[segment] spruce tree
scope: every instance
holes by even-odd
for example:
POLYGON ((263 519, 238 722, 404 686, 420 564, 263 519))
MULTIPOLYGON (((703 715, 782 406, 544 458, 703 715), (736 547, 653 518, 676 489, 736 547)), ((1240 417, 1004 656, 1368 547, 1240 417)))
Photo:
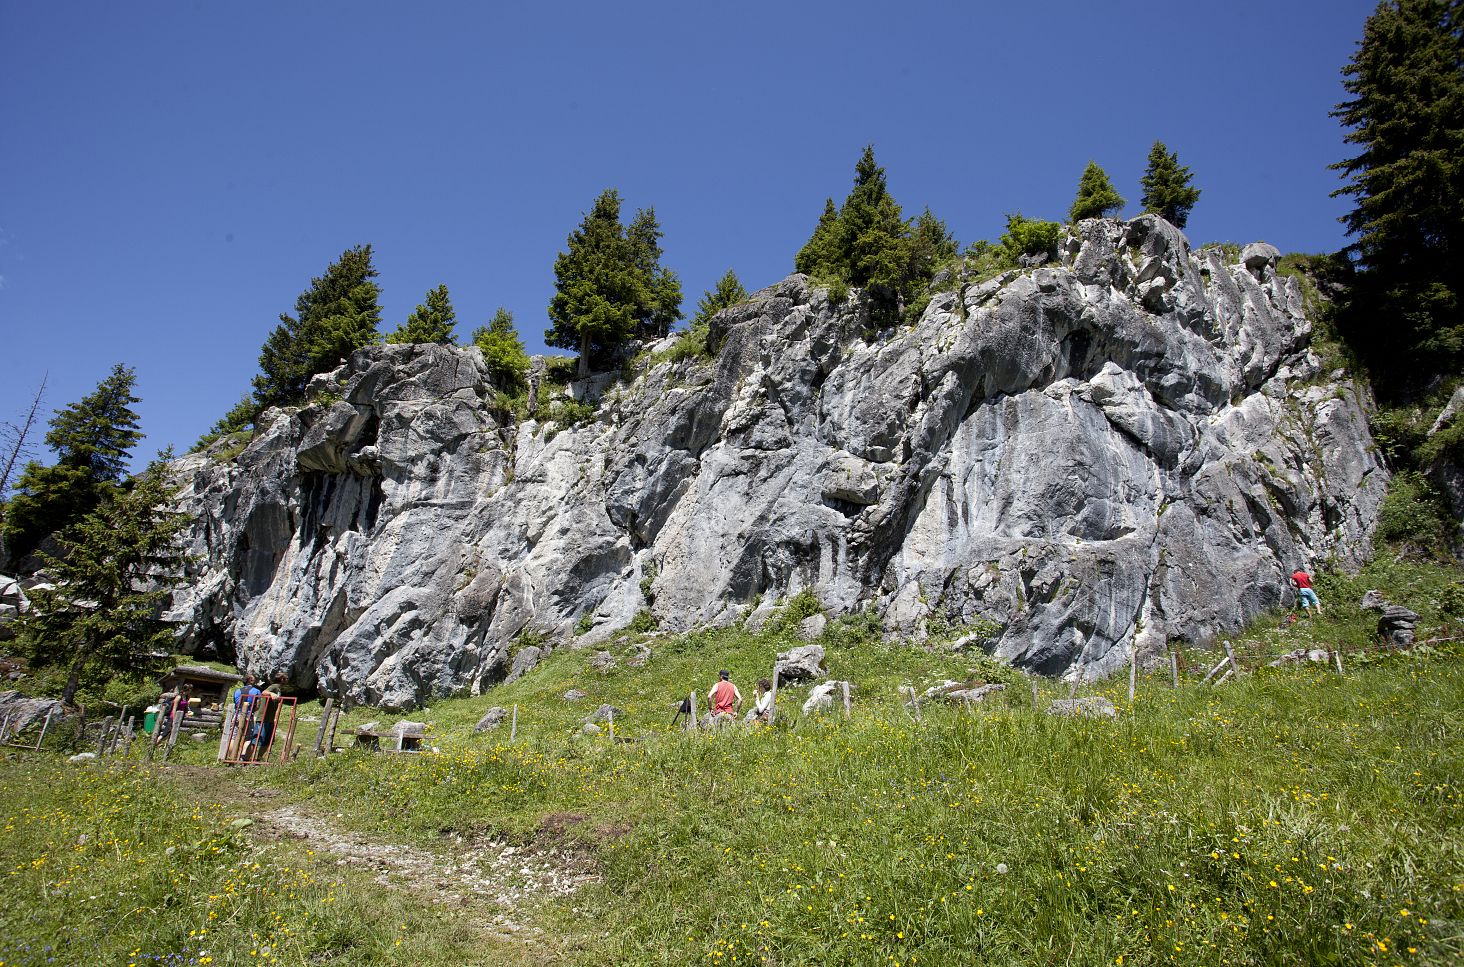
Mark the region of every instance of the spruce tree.
POLYGON ((816 276, 825 274, 838 263, 838 258, 834 250, 838 219, 838 212, 832 198, 827 198, 824 210, 812 235, 795 257, 795 271, 807 275, 816 276))
POLYGON ((165 478, 170 451, 162 453, 144 472, 112 490, 105 499, 60 534, 61 556, 41 555, 54 578, 51 587, 31 590, 31 607, 18 623, 20 647, 35 666, 64 666, 68 671, 62 702, 72 704, 82 676, 89 668, 98 673, 147 670, 150 652, 171 648, 173 628, 158 618, 179 578, 185 561, 177 542, 188 522, 186 516, 173 510, 177 491, 165 478))
POLYGON ((580 376, 589 375, 592 356, 612 352, 632 338, 663 334, 680 314, 681 288, 676 275, 660 265, 660 230, 652 209, 638 212, 628 231, 620 222, 621 200, 618 192, 611 188, 600 195, 579 226, 567 239, 567 248, 555 261, 556 293, 549 305, 550 328, 545 335, 547 344, 578 351, 580 376))
POLYGON ((1121 210, 1126 202, 1114 189, 1106 173, 1096 162, 1089 160, 1081 176, 1076 196, 1069 213, 1069 220, 1074 223, 1089 218, 1103 217, 1121 210))
POLYGON ((446 284, 440 284, 426 293, 424 304, 419 304, 402 325, 386 336, 385 343, 392 344, 427 343, 452 344, 456 341, 454 329, 456 318, 446 284))
POLYGON ((1189 214, 1200 196, 1200 189, 1191 186, 1192 174, 1188 167, 1180 165, 1176 154, 1169 151, 1163 142, 1156 140, 1151 148, 1145 172, 1140 181, 1144 191, 1141 201, 1144 212, 1158 214, 1177 228, 1184 229, 1189 214))
POLYGON ((6 507, 5 524, 6 547, 16 560, 32 552, 46 536, 70 525, 96 507, 109 489, 122 479, 133 448, 142 437, 133 405, 140 401, 133 393, 135 371, 118 363, 109 376, 81 401, 56 412, 44 441, 57 456, 56 464, 48 467, 31 460, 16 483, 16 494, 6 507))
POLYGON ((1344 140, 1361 148, 1357 155, 1334 165, 1348 183, 1333 194, 1352 198, 1355 206, 1342 220, 1356 240, 1347 250, 1362 269, 1339 321, 1351 340, 1365 353, 1384 394, 1406 394, 1436 374, 1457 372, 1464 363, 1464 215, 1464 3, 1459 0, 1384 0, 1366 22, 1362 41, 1344 71, 1344 87, 1351 97, 1332 112, 1349 130, 1344 140))
POLYGON ((711 318, 723 309, 739 304, 747 299, 748 294, 733 270, 729 269, 719 280, 714 289, 706 291, 698 303, 696 315, 692 319, 690 327, 706 326, 710 322, 711 318))
POLYGON ((499 307, 488 326, 476 329, 473 334, 473 343, 482 351, 489 370, 507 392, 515 392, 522 388, 530 361, 514 324, 512 315, 505 307, 499 307))
POLYGON ((349 249, 297 299, 295 315, 281 314, 280 323, 266 340, 260 356, 261 375, 254 379, 255 395, 260 408, 300 402, 311 376, 334 369, 354 351, 377 340, 381 313, 376 271, 372 263, 372 250, 369 244, 349 249))

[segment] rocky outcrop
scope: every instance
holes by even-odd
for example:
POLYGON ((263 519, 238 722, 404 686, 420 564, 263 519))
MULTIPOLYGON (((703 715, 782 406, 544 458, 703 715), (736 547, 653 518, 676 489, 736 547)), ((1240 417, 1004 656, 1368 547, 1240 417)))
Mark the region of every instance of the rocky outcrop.
POLYGON ((1252 245, 1234 262, 1218 249, 1193 251, 1175 228, 1149 215, 1129 222, 1086 220, 1063 237, 1057 263, 986 279, 951 279, 914 324, 878 329, 858 292, 842 303, 795 275, 715 317, 709 338, 717 360, 663 360, 651 353, 601 397, 593 420, 574 426, 507 420, 478 350, 431 346, 372 346, 312 384, 310 406, 268 411, 244 453, 222 462, 202 453, 177 462, 202 564, 174 613, 190 650, 213 650, 260 674, 287 669, 296 684, 396 708, 501 681, 518 635, 596 643, 649 608, 664 631, 767 618, 782 599, 808 588, 831 615, 873 605, 891 630, 921 639, 982 622, 982 647, 1040 673, 1102 675, 1172 638, 1203 639, 1280 604, 1291 563, 1327 556, 1345 565, 1363 556, 1387 478, 1366 431, 1367 391, 1313 356, 1298 284, 1277 272, 1275 249, 1252 245))

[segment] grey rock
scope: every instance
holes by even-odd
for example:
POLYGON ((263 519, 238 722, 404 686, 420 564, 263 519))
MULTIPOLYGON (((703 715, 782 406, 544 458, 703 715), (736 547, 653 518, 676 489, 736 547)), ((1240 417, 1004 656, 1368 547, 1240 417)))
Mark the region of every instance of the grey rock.
POLYGON ((97 753, 91 752, 83 752, 74 755, 68 758, 68 762, 75 763, 90 761, 98 758, 97 753))
POLYGON ((597 651, 590 659, 588 663, 590 668, 602 674, 606 674, 615 668, 617 664, 615 657, 609 651, 597 651))
POLYGON ((594 722, 609 721, 612 716, 619 717, 623 716, 623 711, 619 708, 609 704, 603 704, 585 718, 585 722, 594 722))
POLYGON ((394 724, 390 730, 393 734, 402 735, 420 735, 424 734, 427 728, 427 723, 407 720, 401 720, 394 724))
POLYGON ((602 729, 596 725, 589 723, 584 723, 579 730, 582 735, 598 735, 602 734, 602 729))
POLYGON ((813 642, 822 636, 828 625, 828 619, 822 614, 816 614, 803 619, 798 626, 798 635, 801 640, 813 642))
POLYGON ((1280 257, 1280 252, 1275 246, 1261 242, 1256 242, 1245 246, 1241 253, 1241 262, 1251 274, 1261 281, 1266 281, 1273 275, 1276 264, 1280 257))
POLYGON ((1359 605, 1363 610, 1376 610, 1380 611, 1386 608, 1388 604, 1382 593, 1376 590, 1368 590, 1363 596, 1359 605))
POLYGON ((822 664, 825 652, 821 645, 810 644, 793 648, 786 652, 778 653, 775 664, 775 668, 780 682, 786 683, 790 682, 811 681, 824 675, 822 664))
POLYGON ((1331 661, 1331 656, 1326 650, 1300 648, 1282 655, 1268 663, 1268 667, 1283 667, 1307 663, 1327 663, 1331 661))
POLYGON ((522 648, 515 654, 508 674, 505 678, 505 683, 511 683, 534 669, 545 654, 544 650, 537 646, 531 645, 522 648))
POLYGON ((950 701, 969 705, 981 702, 990 694, 1005 690, 1007 686, 1003 683, 991 683, 972 688, 956 689, 946 693, 945 697, 950 701))
POLYGON ((1118 711, 1111 701, 1098 695, 1074 699, 1063 699, 1053 700, 1047 710, 1048 714, 1061 717, 1114 718, 1118 717, 1118 711))
POLYGON ((628 667, 637 668, 643 667, 647 665, 651 659, 652 655, 651 649, 642 643, 635 646, 632 656, 628 659, 626 663, 628 667))
POLYGON ((34 726, 40 727, 44 722, 49 714, 52 718, 53 724, 61 719, 64 714, 64 708, 61 702, 55 699, 33 698, 12 690, 0 691, 0 721, 6 721, 6 735, 16 735, 34 726))
POLYGON ((1377 633, 1395 647, 1405 648, 1412 646, 1415 640, 1415 626, 1421 618, 1418 614, 1406 608, 1390 604, 1384 608, 1377 624, 1377 633))
POLYGON ((582 700, 587 697, 587 693, 578 689, 570 689, 563 694, 563 699, 568 702, 576 702, 582 700))
MULTIPOLYGON (((663 360, 627 380, 582 388, 596 416, 576 426, 507 423, 490 402, 497 388, 477 348, 374 345, 352 354, 309 405, 264 412, 248 448, 231 460, 195 453, 172 464, 201 569, 171 610, 183 651, 232 659, 256 675, 285 671, 295 685, 400 710, 439 694, 479 694, 504 679, 513 642, 524 632, 566 641, 587 616, 592 629, 578 640, 597 647, 647 607, 640 582, 652 578, 655 616, 665 632, 763 620, 774 602, 807 587, 834 616, 874 605, 891 633, 923 640, 931 629, 986 621, 1001 630, 981 646, 1024 670, 1096 678, 1124 669, 1138 637, 1212 639, 1281 604, 1288 561, 1332 558, 1345 570, 1365 559, 1388 475, 1367 432, 1367 390, 1321 371, 1297 281, 1278 274, 1266 246, 1233 265, 1216 249, 1192 251, 1182 233, 1160 218, 1092 219, 1066 229, 1051 262, 936 295, 914 325, 870 334, 865 293, 834 303, 804 276, 791 276, 712 320, 716 360, 663 360)), ((538 360, 530 392, 550 392, 538 360)))
MULTIPOLYGON (((845 683, 841 681, 827 681, 814 686, 802 707, 803 714, 807 715, 830 711, 836 708, 842 709, 842 690, 845 683)), ((851 684, 851 702, 853 689, 851 684)))
POLYGON ((509 709, 499 706, 489 708, 475 725, 474 732, 481 733, 498 727, 504 719, 508 717, 509 709))

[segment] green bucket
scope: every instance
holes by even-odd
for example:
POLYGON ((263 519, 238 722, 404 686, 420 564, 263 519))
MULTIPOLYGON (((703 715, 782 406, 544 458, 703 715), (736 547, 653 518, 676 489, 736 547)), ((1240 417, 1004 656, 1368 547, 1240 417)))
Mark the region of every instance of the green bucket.
POLYGON ((154 711, 147 711, 144 715, 143 724, 144 732, 150 734, 153 732, 158 718, 158 712, 154 711))

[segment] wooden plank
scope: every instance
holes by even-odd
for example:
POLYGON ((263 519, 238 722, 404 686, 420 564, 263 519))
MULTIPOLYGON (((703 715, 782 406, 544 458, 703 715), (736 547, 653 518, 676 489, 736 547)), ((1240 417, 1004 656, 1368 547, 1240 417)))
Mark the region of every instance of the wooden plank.
POLYGON ((1225 672, 1215 683, 1215 687, 1219 686, 1234 675, 1235 671, 1233 666, 1225 672))
POLYGON ((317 734, 314 745, 314 756, 319 757, 323 754, 322 749, 326 735, 327 726, 332 714, 334 702, 334 698, 328 697, 325 701, 317 734))
POLYGON ((52 720, 53 711, 48 710, 40 735, 38 738, 35 748, 39 751, 43 744, 44 740, 52 720))
POLYGON ((1236 659, 1232 644, 1229 640, 1225 640, 1223 643, 1227 656, 1231 664, 1233 671, 1239 673, 1241 669, 1236 659))
POLYGON ((1230 659, 1228 656, 1222 660, 1204 676, 1200 683, 1202 685, 1207 683, 1218 673, 1228 665, 1230 664, 1230 659))
POLYGON ((237 711, 231 702, 226 708, 216 760, 221 762, 230 757, 229 752, 233 737, 233 733, 236 725, 237 711))

